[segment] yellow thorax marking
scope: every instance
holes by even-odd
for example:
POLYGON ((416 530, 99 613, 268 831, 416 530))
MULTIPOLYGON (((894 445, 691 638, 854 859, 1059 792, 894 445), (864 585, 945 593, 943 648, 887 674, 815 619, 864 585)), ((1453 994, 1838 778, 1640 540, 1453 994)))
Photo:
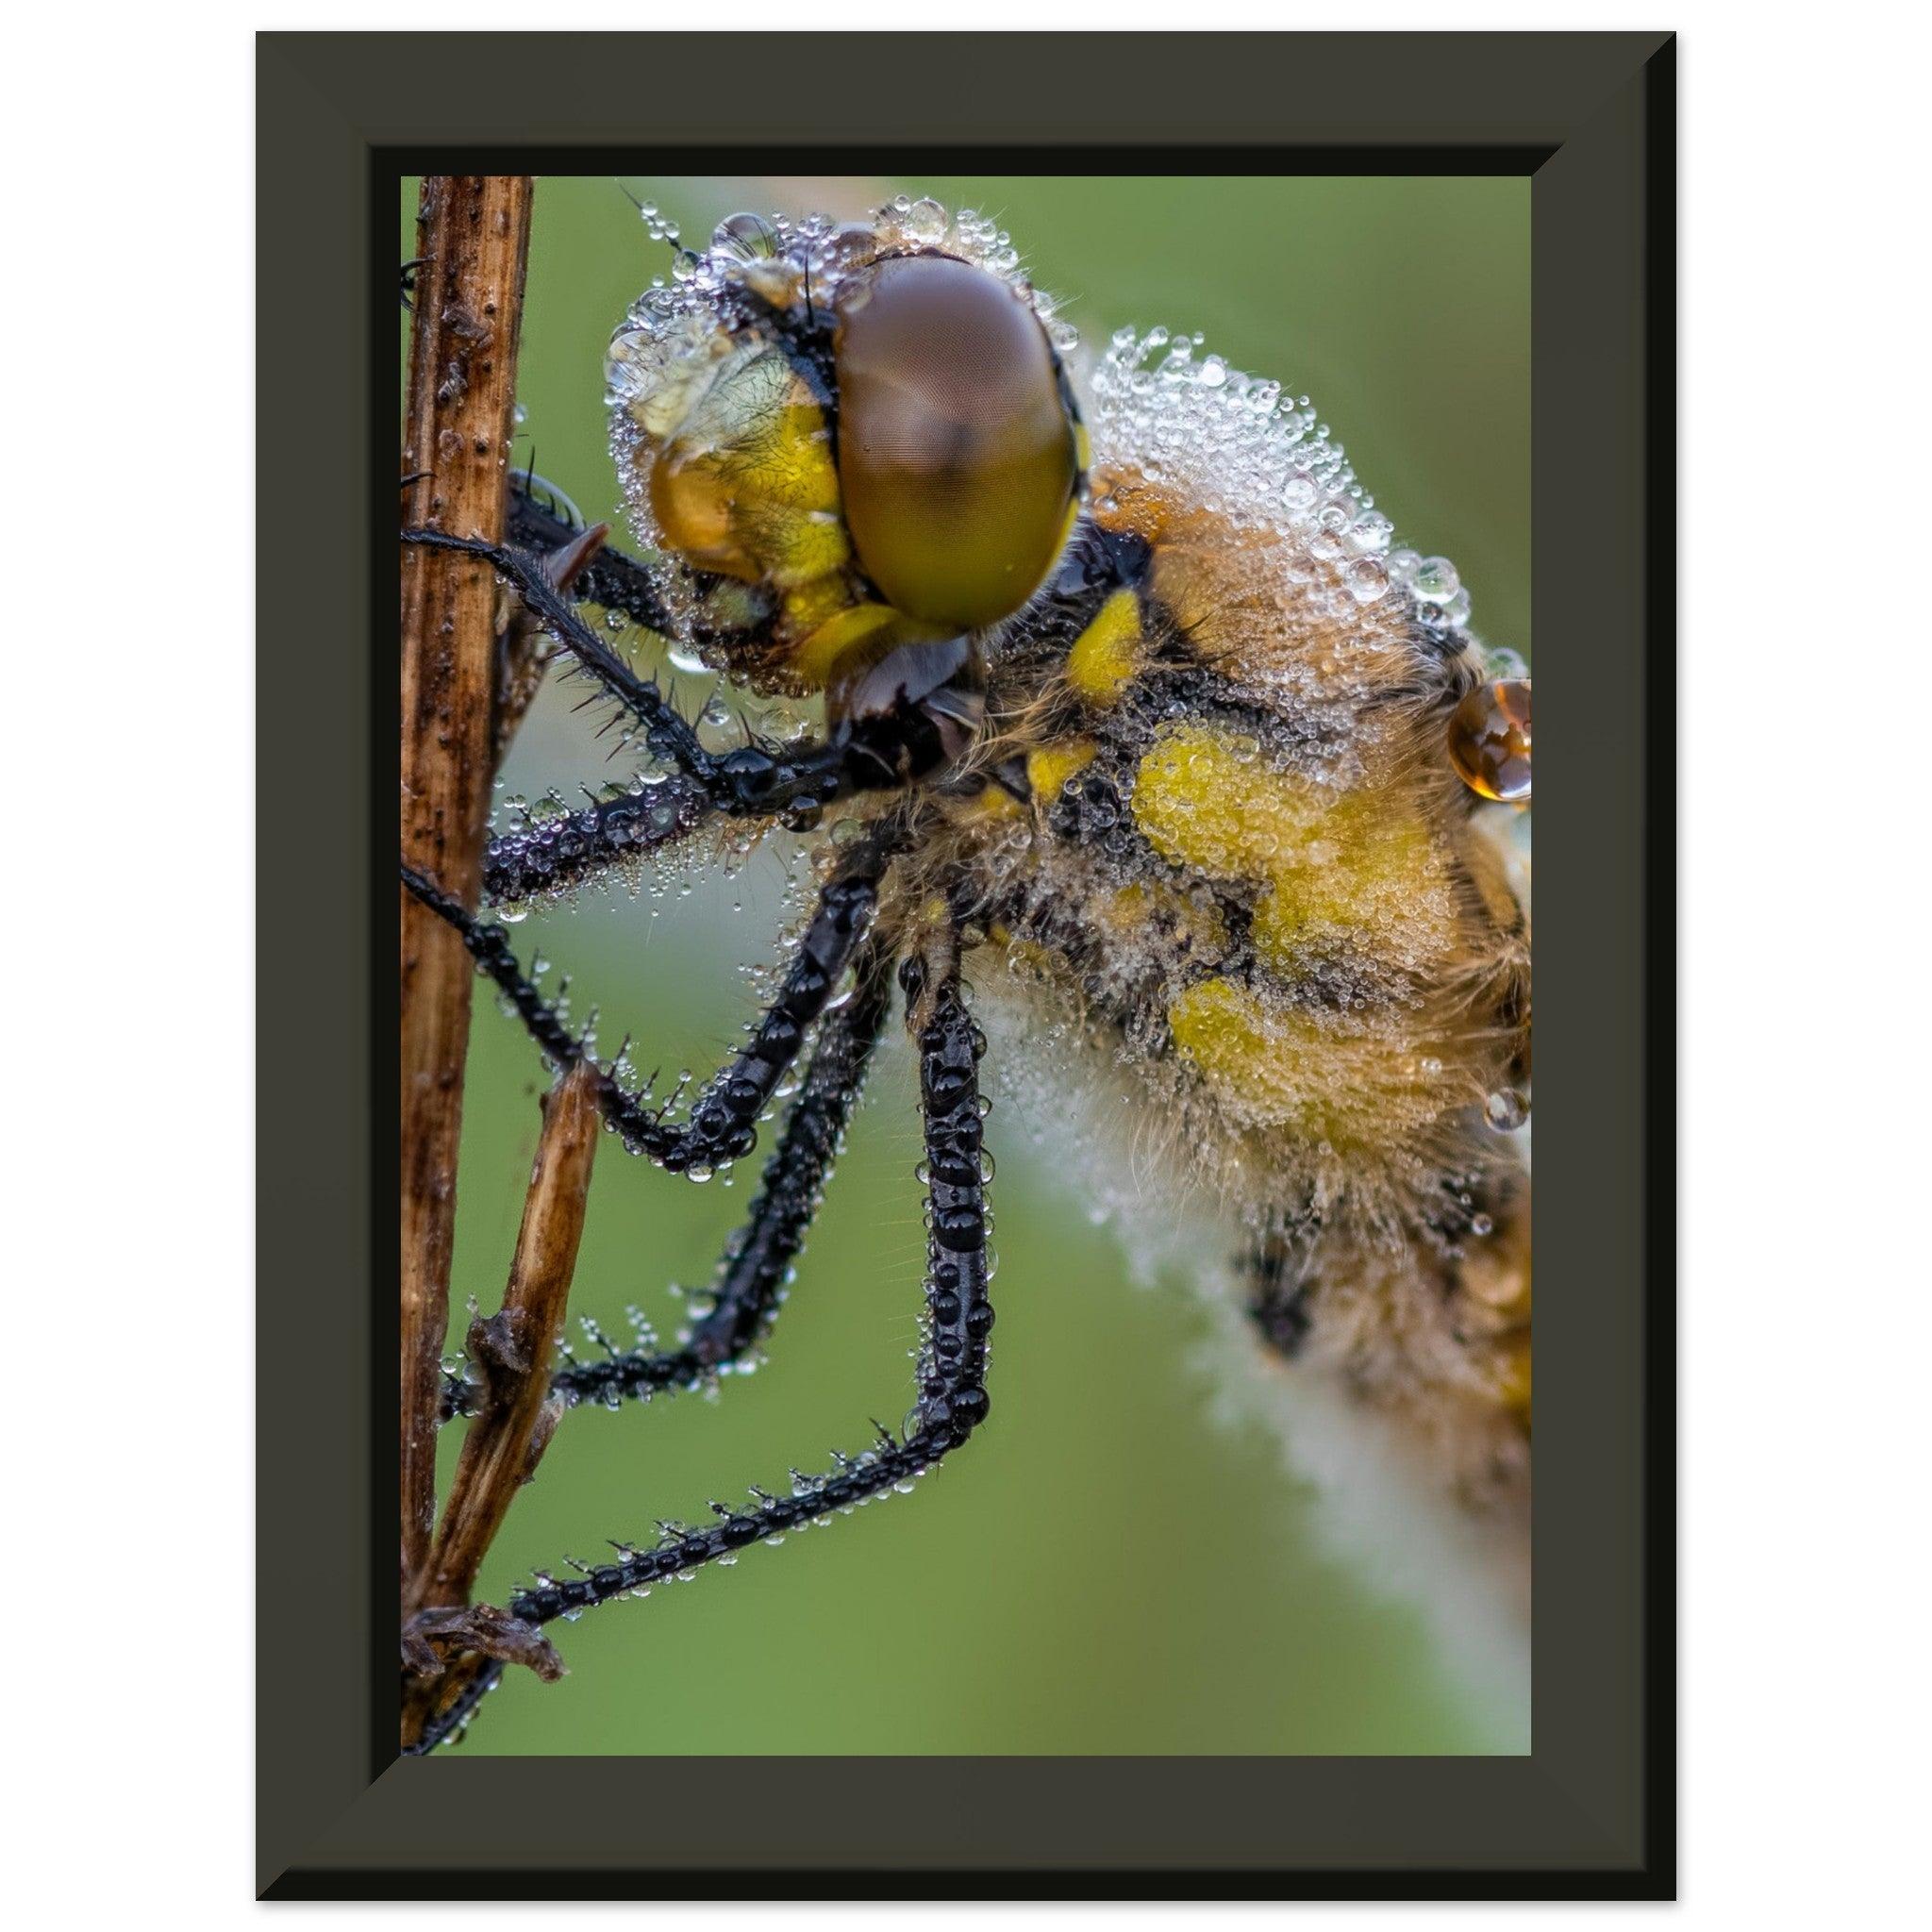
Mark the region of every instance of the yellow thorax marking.
POLYGON ((1308 1131, 1334 1134, 1334 1095, 1328 1091, 1336 1063, 1331 1043, 1307 1015, 1271 1011, 1253 991, 1224 978, 1213 978, 1190 987, 1172 1002, 1168 1016, 1175 1045, 1212 1085, 1240 1098, 1243 1109, 1259 1124, 1292 1123, 1308 1131))
POLYGON ((1035 799, 1043 808, 1057 799, 1068 782, 1094 758, 1097 747, 1091 739, 1078 738, 1039 747, 1029 753, 1026 759, 1026 774, 1035 799))
POLYGON ((1132 803, 1136 822, 1158 854, 1191 870, 1261 886, 1255 908, 1254 939, 1264 964, 1286 970, 1303 944, 1340 930, 1357 938, 1398 919, 1409 943, 1430 927, 1437 941, 1446 941, 1453 910, 1429 832, 1409 802, 1387 791, 1343 792, 1269 763, 1251 738, 1183 724, 1164 731, 1139 766, 1132 803))
POLYGON ((1197 982, 1174 997, 1167 1013, 1175 1047, 1252 1126, 1287 1128, 1337 1149, 1361 1148, 1388 1141, 1398 1116, 1415 1122, 1437 1114, 1452 1095, 1435 1095, 1421 1069, 1413 1041, 1354 1022, 1346 1016, 1321 1014, 1276 1004, 1250 987, 1219 976, 1197 982))
POLYGON ((1112 703, 1136 674, 1139 664, 1141 637, 1139 602, 1135 591, 1124 588, 1111 593, 1071 649, 1067 662, 1067 681, 1083 697, 1100 706, 1112 703))

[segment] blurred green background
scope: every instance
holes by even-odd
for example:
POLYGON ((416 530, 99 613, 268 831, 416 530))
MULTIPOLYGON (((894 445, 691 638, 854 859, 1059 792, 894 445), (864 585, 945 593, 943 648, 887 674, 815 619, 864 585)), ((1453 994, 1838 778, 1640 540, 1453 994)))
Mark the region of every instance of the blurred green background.
MULTIPOLYGON (((1097 1227, 1004 1108, 990 1120, 1000 1256, 991 1427, 910 1495, 553 1630, 572 1673, 554 1687, 510 1672, 463 1746, 480 1754, 1458 1754, 1527 1749, 1528 1707, 1463 1670, 1439 1622, 1378 1591, 1316 1531, 1312 1499, 1263 1430, 1214 1421, 1197 1354, 1206 1318, 1185 1290, 1134 1287, 1113 1231, 1097 1227)), ((1091 346, 1124 323, 1198 330, 1233 363, 1310 394, 1406 544, 1457 560, 1485 639, 1529 653, 1529 194, 1523 178, 628 177, 623 185, 679 224, 692 246, 736 208, 856 215, 901 190, 994 213, 1091 346)), ((481 1576, 491 1601, 565 1554, 594 1561, 608 1538, 650 1539, 655 1517, 703 1518, 707 1504, 865 1446, 871 1415, 896 1423, 908 1405, 924 1252, 910 1062, 895 1041, 876 1073, 761 1369, 702 1396, 568 1417, 481 1576)), ((604 891, 516 927, 519 950, 555 958, 611 1044, 629 1029, 642 1068, 711 1070, 733 1046, 754 999, 737 966, 770 949, 785 858, 774 847, 732 876, 695 874, 661 900, 604 891)), ((669 263, 615 179, 544 177, 538 186, 519 391, 525 417, 516 452, 623 532, 600 397, 602 350, 630 299, 669 263)), ((706 1284, 719 1247, 754 1191, 762 1148, 727 1190, 667 1177, 604 1143, 572 1305, 621 1337, 633 1301, 669 1336, 680 1310, 669 1283, 706 1284)), ((541 1068, 520 1029, 479 995, 470 1057, 453 1295, 458 1341, 465 1297, 498 1305, 535 1144, 541 1068)), ((504 773, 506 791, 532 795, 619 774, 554 690, 536 706, 504 773)), ((414 255, 415 182, 403 184, 399 259, 414 255)))

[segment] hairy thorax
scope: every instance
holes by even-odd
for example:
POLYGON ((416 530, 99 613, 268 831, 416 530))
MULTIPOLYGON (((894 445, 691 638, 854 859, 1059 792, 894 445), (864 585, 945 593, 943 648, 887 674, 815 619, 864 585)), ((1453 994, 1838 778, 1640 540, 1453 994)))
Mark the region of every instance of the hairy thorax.
POLYGON ((1086 1081, 1129 1083, 1135 1187, 1152 1201, 1208 1194, 1246 1230, 1245 1269, 1257 1317, 1290 1355, 1330 1371, 1414 1426, 1472 1493, 1516 1490, 1526 1469, 1529 1291, 1526 1176, 1515 1137, 1529 1064, 1529 924, 1511 876, 1507 808, 1480 806, 1444 754, 1450 717, 1485 675, 1474 646, 1394 589, 1364 600, 1350 574, 1359 556, 1237 514, 1133 466, 1096 475, 1092 520, 1055 584, 1060 621, 1037 611, 990 656, 981 788, 946 798, 947 835, 929 851, 929 877, 973 880, 967 933, 1005 968, 974 974, 982 984, 1017 986, 1087 1052, 1086 1081))

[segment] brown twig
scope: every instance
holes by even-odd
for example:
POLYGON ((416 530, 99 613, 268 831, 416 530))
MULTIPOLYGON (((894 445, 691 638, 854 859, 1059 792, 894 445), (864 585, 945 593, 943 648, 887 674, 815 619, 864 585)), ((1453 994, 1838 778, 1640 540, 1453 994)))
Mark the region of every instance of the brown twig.
MULTIPOLYGON (((531 205, 529 176, 428 177, 423 182, 408 413, 402 464, 408 522, 500 541, 531 205)), ((401 889, 401 1529, 403 1575, 423 1574, 434 1518, 435 1444, 448 1297, 472 969, 459 938, 401 889)), ((465 904, 475 904, 495 749, 497 594, 490 567, 458 555, 408 547, 402 558, 401 855, 465 904)))
POLYGON ((527 1479, 556 1421, 547 1409, 553 1343, 562 1327, 582 1230, 592 1164, 601 1130, 595 1070, 580 1062, 544 1097, 544 1122, 504 1303, 495 1317, 474 1317, 469 1329, 470 1355, 483 1374, 481 1405, 468 1430, 429 1561, 415 1593, 416 1606, 446 1607, 467 1605, 478 1570, 519 1486, 527 1479))
POLYGON ((430 1556, 406 1588, 403 1649, 406 1668, 403 1742, 412 1745, 433 1713, 446 1709, 491 1662, 523 1662, 548 1679, 563 1674, 561 1661, 537 1630, 490 1607, 470 1607, 475 1577, 519 1488, 530 1477, 555 1426, 559 1407, 549 1394, 551 1346, 564 1320, 584 1220, 600 1122, 594 1072, 580 1063, 544 1098, 544 1122, 503 1306, 494 1317, 474 1317, 469 1332, 470 1352, 483 1373, 482 1407, 471 1424, 430 1556))

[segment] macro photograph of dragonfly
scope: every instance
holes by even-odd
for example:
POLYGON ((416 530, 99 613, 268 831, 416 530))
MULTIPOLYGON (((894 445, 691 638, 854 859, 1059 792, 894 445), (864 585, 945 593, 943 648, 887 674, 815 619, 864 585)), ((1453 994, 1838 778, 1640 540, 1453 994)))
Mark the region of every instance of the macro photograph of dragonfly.
POLYGON ((1529 182, 1520 175, 663 177, 412 177, 398 208, 402 640, 402 1737, 406 1751, 525 1755, 1496 1755, 1528 1749, 1530 1432, 1529 182))

